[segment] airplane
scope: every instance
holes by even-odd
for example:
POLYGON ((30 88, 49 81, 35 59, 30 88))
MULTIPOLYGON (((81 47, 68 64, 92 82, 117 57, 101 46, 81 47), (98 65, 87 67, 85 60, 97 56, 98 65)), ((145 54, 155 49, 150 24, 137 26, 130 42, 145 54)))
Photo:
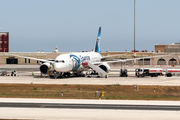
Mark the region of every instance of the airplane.
POLYGON ((97 67, 95 68, 94 69, 102 71, 100 68, 104 70, 106 72, 102 72, 105 74, 109 72, 110 68, 110 66, 105 62, 101 62, 101 59, 105 57, 101 57, 100 52, 100 47, 101 31, 101 27, 99 27, 97 38, 95 45, 94 51, 88 52, 71 53, 58 55, 55 59, 55 60, 37 59, 38 58, 26 57, 17 55, 9 54, 7 55, 10 55, 18 57, 30 59, 35 60, 42 62, 43 62, 40 66, 40 72, 43 74, 47 74, 49 69, 52 68, 54 69, 54 75, 55 77, 62 76, 70 76, 71 71, 72 72, 75 74, 81 74, 83 70, 84 71, 89 69, 87 62, 88 62, 90 65, 91 63, 94 68, 94 64, 98 64, 99 70, 97 67))
MULTIPOLYGON (((124 59, 125 60, 120 59, 115 61, 108 61, 102 62, 101 60, 105 58, 112 57, 110 56, 101 56, 100 51, 101 30, 101 28, 99 26, 97 38, 95 44, 94 51, 88 52, 69 53, 65 54, 58 55, 55 59, 55 60, 37 59, 38 58, 26 57, 17 55, 9 54, 8 55, 24 58, 35 60, 42 62, 40 66, 40 72, 43 74, 48 74, 49 70, 51 70, 51 76, 55 77, 55 78, 59 77, 70 76, 71 74, 72 73, 76 75, 81 75, 82 72, 85 71, 89 70, 91 68, 93 72, 95 71, 100 74, 100 76, 108 77, 108 74, 110 70, 110 65, 109 67, 108 63, 120 62, 124 62, 136 59, 142 59, 142 58, 124 59)), ((151 58, 149 57, 142 57, 145 58, 151 58)), ((157 56, 156 56, 154 57, 159 57, 157 56)), ((118 54, 117 56, 119 56, 118 54)))

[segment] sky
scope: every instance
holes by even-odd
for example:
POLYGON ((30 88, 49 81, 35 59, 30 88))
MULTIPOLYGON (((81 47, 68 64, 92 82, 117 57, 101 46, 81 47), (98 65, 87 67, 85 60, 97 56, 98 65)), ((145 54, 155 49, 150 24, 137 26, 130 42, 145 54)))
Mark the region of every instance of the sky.
MULTIPOLYGON (((134 0, 0 0, 1 4, 0 11, 0 32, 9 32, 9 36, 10 46, 9 45, 10 52, 37 52, 38 50, 48 52, 54 51, 57 45, 59 52, 68 52, 89 51, 94 49, 96 37, 97 37, 98 28, 101 27, 101 36, 100 51, 123 51, 125 50, 130 51, 134 49, 134 0)), ((153 51, 155 44, 170 44, 180 42, 180 0, 136 0, 136 50, 146 50, 153 51)))

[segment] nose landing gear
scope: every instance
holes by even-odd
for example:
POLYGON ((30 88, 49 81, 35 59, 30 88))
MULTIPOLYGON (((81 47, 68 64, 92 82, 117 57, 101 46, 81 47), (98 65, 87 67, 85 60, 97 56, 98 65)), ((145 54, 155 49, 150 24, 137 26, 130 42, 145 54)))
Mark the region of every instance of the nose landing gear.
POLYGON ((70 77, 71 73, 70 75, 70 72, 64 72, 66 73, 60 72, 52 71, 54 72, 49 73, 50 78, 56 78, 54 79, 59 78, 70 77))

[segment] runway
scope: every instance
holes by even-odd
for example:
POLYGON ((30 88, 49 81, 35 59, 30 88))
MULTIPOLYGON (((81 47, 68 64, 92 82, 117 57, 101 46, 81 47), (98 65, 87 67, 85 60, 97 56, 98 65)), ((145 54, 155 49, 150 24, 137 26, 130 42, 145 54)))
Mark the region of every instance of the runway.
POLYGON ((121 100, 93 100, 61 99, 36 99, 6 98, 0 98, 1 105, 0 110, 1 114, 0 115, 0 119, 50 119, 73 120, 85 120, 83 119, 90 120, 110 120, 108 119, 114 120, 118 119, 119 120, 135 120, 133 119, 144 120, 144 119, 149 120, 155 119, 162 120, 168 120, 172 119, 175 120, 179 120, 180 114, 179 107, 179 101, 143 101, 121 100), (12 105, 10 105, 15 103, 17 105, 13 106, 12 105), (5 103, 5 107, 2 106, 3 103, 5 103), (159 111, 158 108, 162 108, 159 111))
POLYGON ((13 102, 13 103, 0 102, 0 107, 4 107, 19 108, 56 108, 60 109, 64 108, 69 109, 104 109, 121 110, 155 110, 172 111, 178 111, 180 110, 180 106, 168 105, 131 105, 115 104, 73 104, 57 103, 17 103, 13 102))

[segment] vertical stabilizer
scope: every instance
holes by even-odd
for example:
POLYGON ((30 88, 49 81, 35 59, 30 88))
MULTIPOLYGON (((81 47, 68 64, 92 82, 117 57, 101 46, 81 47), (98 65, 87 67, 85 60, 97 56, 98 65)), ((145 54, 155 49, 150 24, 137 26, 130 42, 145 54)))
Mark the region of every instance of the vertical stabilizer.
POLYGON ((97 38, 95 46, 94 52, 100 53, 100 45, 101 33, 101 27, 99 27, 97 38))

